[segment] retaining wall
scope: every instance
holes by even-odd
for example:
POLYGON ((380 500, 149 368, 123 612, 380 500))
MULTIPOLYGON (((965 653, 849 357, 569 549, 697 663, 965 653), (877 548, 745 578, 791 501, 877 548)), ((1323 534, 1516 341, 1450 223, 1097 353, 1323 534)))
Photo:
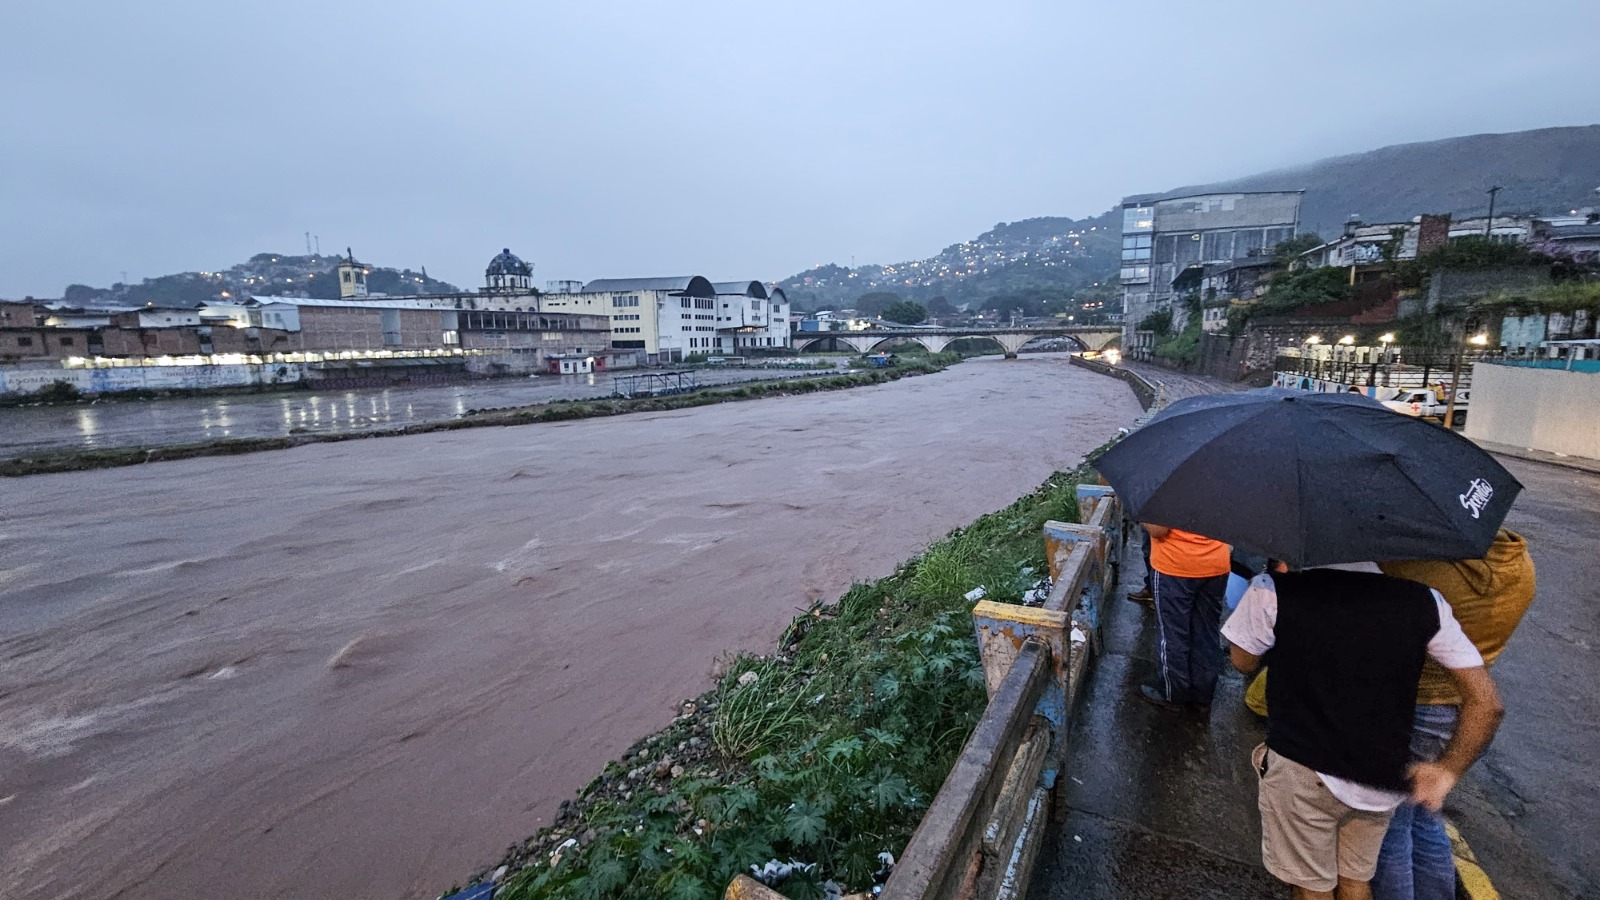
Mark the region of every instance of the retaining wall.
POLYGON ((1093 360, 1075 354, 1069 358, 1070 363, 1126 382, 1132 387, 1141 405, 1147 409, 1156 403, 1156 388, 1131 370, 1093 360))
POLYGON ((137 366, 75 369, 35 367, 0 367, 0 395, 36 393, 56 382, 65 382, 85 394, 135 390, 197 389, 298 383, 305 378, 304 365, 295 363, 276 363, 259 365, 137 366))

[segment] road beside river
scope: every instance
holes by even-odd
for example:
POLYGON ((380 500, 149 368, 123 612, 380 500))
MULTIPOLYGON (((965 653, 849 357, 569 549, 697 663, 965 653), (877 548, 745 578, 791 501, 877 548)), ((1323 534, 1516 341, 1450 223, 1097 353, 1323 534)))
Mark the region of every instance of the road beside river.
POLYGON ((23 478, 7 483, 0 542, 0 894, 8 898, 428 897, 547 822, 559 804, 637 737, 667 723, 677 702, 706 688, 719 653, 768 650, 794 610, 882 574, 949 529, 1009 503, 1134 420, 1141 412, 1126 384, 1069 366, 1060 355, 981 360, 883 386, 623 417, 316 445, 252 455, 23 478))

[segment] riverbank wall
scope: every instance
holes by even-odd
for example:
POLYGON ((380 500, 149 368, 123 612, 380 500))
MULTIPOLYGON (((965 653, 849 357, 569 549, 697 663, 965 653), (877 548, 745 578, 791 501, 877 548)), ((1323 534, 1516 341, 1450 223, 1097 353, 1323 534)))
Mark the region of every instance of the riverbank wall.
POLYGON ((57 384, 65 384, 78 393, 86 395, 141 391, 185 391, 297 385, 307 380, 306 365, 301 363, 273 363, 267 364, 178 365, 155 365, 78 368, 21 365, 0 366, 0 397, 22 396, 40 393, 57 384))

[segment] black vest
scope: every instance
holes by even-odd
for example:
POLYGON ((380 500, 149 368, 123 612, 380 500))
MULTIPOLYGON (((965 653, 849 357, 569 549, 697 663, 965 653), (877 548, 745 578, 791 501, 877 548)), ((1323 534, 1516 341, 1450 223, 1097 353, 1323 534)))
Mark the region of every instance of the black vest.
POLYGON ((1268 746, 1277 753, 1318 772, 1375 787, 1399 791, 1409 790, 1406 776, 1417 689, 1428 642, 1439 629, 1437 606, 1429 589, 1419 583, 1378 574, 1316 569, 1294 574, 1274 574, 1278 604, 1267 691, 1269 713, 1268 746))

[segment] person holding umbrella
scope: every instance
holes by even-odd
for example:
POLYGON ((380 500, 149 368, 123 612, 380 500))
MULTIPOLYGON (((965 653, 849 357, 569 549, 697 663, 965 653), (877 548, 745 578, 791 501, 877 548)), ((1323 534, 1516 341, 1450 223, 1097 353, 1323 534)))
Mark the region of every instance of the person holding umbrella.
POLYGON ((1301 898, 1368 898, 1379 845, 1393 809, 1407 797, 1434 811, 1491 740, 1503 713, 1493 682, 1444 600, 1423 584, 1383 575, 1370 561, 1482 558, 1521 487, 1492 457, 1461 436, 1388 411, 1366 396, 1264 389, 1180 400, 1104 454, 1095 464, 1134 517, 1200 533, 1288 564, 1288 573, 1259 575, 1224 628, 1236 668, 1253 672, 1267 648, 1273 651, 1267 742, 1253 754, 1260 780, 1264 864, 1301 898), (1438 761, 1409 764, 1408 748, 1420 674, 1427 657, 1447 671, 1463 699, 1456 731, 1438 761))
POLYGON ((1274 653, 1268 696, 1268 737, 1251 758, 1258 771, 1264 866, 1276 877, 1294 886, 1296 898, 1371 899, 1370 886, 1392 814, 1406 800, 1436 812, 1463 773, 1486 750, 1504 713, 1495 688, 1476 648, 1463 632, 1442 596, 1417 582, 1385 576, 1371 563, 1320 567, 1296 573, 1263 574, 1254 581, 1223 629, 1234 666, 1249 676, 1269 649, 1274 653), (1438 760, 1408 765, 1415 694, 1426 657, 1448 672, 1462 700, 1459 727, 1438 760))

